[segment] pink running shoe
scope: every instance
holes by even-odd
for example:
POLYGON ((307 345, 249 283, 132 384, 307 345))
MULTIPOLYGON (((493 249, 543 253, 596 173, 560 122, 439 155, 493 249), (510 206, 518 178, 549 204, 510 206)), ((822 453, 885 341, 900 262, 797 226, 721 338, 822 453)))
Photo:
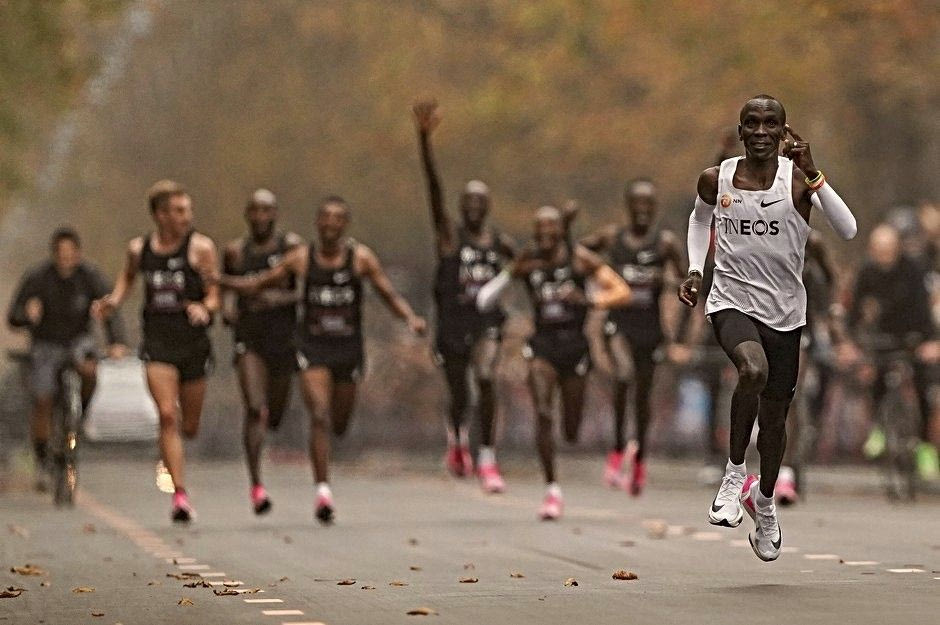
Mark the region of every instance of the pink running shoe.
POLYGON ((195 520, 196 514, 190 503, 187 493, 184 491, 177 491, 172 496, 172 507, 171 518, 173 522, 180 523, 188 523, 195 520))
POLYGON ((494 494, 505 492, 505 483, 500 473, 498 465, 494 462, 489 464, 482 464, 479 466, 478 473, 484 492, 494 494))
POLYGON ((633 496, 639 496, 646 484, 647 476, 645 461, 633 459, 631 477, 628 487, 629 493, 633 496))
POLYGON ((463 477, 465 473, 462 454, 460 448, 456 446, 449 446, 444 458, 444 464, 448 471, 455 477, 463 477))
POLYGON ((335 516, 333 499, 331 494, 321 493, 317 495, 315 507, 315 518, 323 525, 329 525, 333 523, 335 516))
POLYGON ((778 503, 783 506, 789 506, 798 502, 798 494, 796 489, 795 476, 793 470, 788 467, 781 467, 775 486, 775 495, 778 503))
POLYGON ((740 495, 740 501, 742 506, 751 518, 754 519, 756 514, 756 504, 752 495, 752 485, 759 481, 759 476, 751 474, 746 477, 740 495))
POLYGON ((604 470, 603 482, 610 488, 620 488, 622 485, 622 479, 621 472, 625 455, 623 451, 613 450, 608 453, 604 470))
POLYGON ((471 476, 474 472, 474 464, 472 456, 467 445, 461 445, 459 449, 463 471, 461 477, 471 476))
POLYGON ((255 515, 262 515, 267 513, 272 509, 272 504, 263 485, 259 484, 252 487, 250 491, 250 497, 255 515))
POLYGON ((560 494, 548 492, 545 496, 539 511, 539 518, 544 521, 558 520, 562 515, 564 505, 563 500, 560 494))

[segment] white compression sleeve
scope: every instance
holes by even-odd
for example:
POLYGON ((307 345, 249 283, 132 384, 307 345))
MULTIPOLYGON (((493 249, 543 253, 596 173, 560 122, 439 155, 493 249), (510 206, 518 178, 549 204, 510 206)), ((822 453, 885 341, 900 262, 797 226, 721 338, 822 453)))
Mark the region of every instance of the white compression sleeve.
POLYGON ((687 239, 689 262, 689 271, 697 271, 701 274, 704 270, 704 265, 708 251, 710 240, 710 232, 713 214, 715 206, 707 204, 701 197, 697 196, 695 202, 693 211, 690 215, 687 239))
POLYGON ((812 204, 825 215, 830 225, 837 234, 845 240, 849 240, 855 237, 857 233, 857 227, 856 220, 851 211, 842 199, 828 183, 824 183, 811 197, 812 204))
POLYGON ((486 312, 494 308, 502 294, 511 283, 511 276, 509 271, 504 269, 494 278, 483 285, 478 293, 476 300, 477 309, 481 312, 486 312))

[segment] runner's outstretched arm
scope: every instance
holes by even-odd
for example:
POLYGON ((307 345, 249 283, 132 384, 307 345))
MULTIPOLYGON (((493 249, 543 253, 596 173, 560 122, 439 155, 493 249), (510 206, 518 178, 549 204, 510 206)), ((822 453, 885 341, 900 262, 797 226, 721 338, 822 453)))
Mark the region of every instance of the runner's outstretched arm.
POLYGON ((218 283, 222 288, 231 289, 244 295, 254 295, 264 288, 276 286, 285 278, 291 275, 301 276, 306 274, 309 260, 309 248, 305 246, 295 246, 288 251, 280 262, 270 269, 251 276, 236 276, 225 274, 218 276, 218 283))
POLYGON ((126 255, 125 266, 119 275, 112 291, 103 297, 93 302, 91 310, 93 316, 100 320, 106 320, 122 304, 134 282, 137 274, 144 243, 143 237, 136 237, 129 242, 126 255))
POLYGON ((451 246, 453 237, 451 221, 444 207, 443 193, 434 158, 431 143, 431 134, 440 122, 441 118, 436 101, 432 99, 420 101, 414 104, 413 110, 419 135, 419 141, 422 163, 427 183, 429 204, 432 220, 436 234, 439 253, 451 246))
POLYGON ((368 278, 387 306, 394 314, 405 321, 413 333, 420 336, 426 332, 426 321, 417 315, 405 299, 396 291, 373 251, 364 245, 359 244, 356 249, 357 260, 361 268, 361 273, 364 277, 368 278))
POLYGON ((577 245, 574 250, 575 261, 580 263, 585 269, 584 273, 589 274, 597 290, 592 290, 587 302, 593 307, 599 309, 607 309, 623 307, 630 303, 631 293, 630 286, 608 265, 598 256, 583 246, 577 245))

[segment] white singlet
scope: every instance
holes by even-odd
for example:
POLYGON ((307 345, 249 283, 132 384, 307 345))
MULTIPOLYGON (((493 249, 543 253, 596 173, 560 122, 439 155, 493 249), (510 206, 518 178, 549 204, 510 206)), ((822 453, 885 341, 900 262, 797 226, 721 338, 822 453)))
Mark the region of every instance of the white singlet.
POLYGON ((806 324, 806 295, 802 280, 805 246, 811 228, 795 208, 792 198, 792 160, 778 156, 778 167, 773 185, 768 190, 748 191, 735 188, 732 183, 737 164, 745 157, 736 157, 723 161, 720 166, 718 185, 718 201, 714 212, 716 249, 713 284, 706 302, 706 315, 733 307, 776 330, 788 331, 806 324))

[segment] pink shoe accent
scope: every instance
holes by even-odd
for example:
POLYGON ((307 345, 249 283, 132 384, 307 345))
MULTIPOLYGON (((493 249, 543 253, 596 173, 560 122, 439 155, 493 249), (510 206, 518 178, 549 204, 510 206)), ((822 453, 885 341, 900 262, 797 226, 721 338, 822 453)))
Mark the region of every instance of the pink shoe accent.
POLYGON ((625 455, 623 451, 613 450, 608 453, 605 465, 603 478, 604 482, 608 487, 617 488, 621 486, 622 479, 621 474, 623 462, 625 455))
POLYGON ((547 494, 544 499, 539 511, 539 515, 542 520, 556 520, 560 518, 562 514, 564 505, 561 497, 553 494, 547 494))
POLYGON ((187 493, 183 492, 175 492, 172 496, 172 506, 171 517, 174 522, 188 523, 194 520, 196 515, 189 500, 187 493))
POLYGON ((791 505, 797 502, 798 496, 796 489, 795 484, 792 480, 785 478, 778 478, 778 479, 775 485, 775 493, 777 501, 782 505, 791 505))
POLYGON ((250 497, 253 505, 257 506, 262 503, 267 499, 267 494, 265 489, 263 485, 259 484, 258 485, 252 486, 250 492, 250 497))
POLYGON ((505 492, 505 484, 500 472, 497 463, 480 465, 478 472, 484 492, 495 494, 505 492))
POLYGON ((759 482, 759 477, 752 474, 747 476, 741 490, 740 499, 742 505, 752 519, 755 519, 756 511, 754 499, 751 487, 759 482))
POLYGON ((324 525, 328 525, 332 523, 334 519, 334 504, 332 495, 322 494, 318 494, 316 499, 315 508, 315 517, 324 525))
POLYGON ((471 476, 474 472, 474 464, 472 456, 468 447, 466 446, 460 446, 459 450, 463 471, 461 477, 471 476))
POLYGON ((647 476, 645 461, 639 460, 633 460, 631 477, 629 485, 629 491, 631 495, 636 496, 640 495, 646 484, 647 476))
POLYGON ((456 446, 450 446, 447 451, 444 458, 444 465, 451 474, 456 477, 463 477, 465 474, 464 470, 463 457, 460 448, 456 446))

